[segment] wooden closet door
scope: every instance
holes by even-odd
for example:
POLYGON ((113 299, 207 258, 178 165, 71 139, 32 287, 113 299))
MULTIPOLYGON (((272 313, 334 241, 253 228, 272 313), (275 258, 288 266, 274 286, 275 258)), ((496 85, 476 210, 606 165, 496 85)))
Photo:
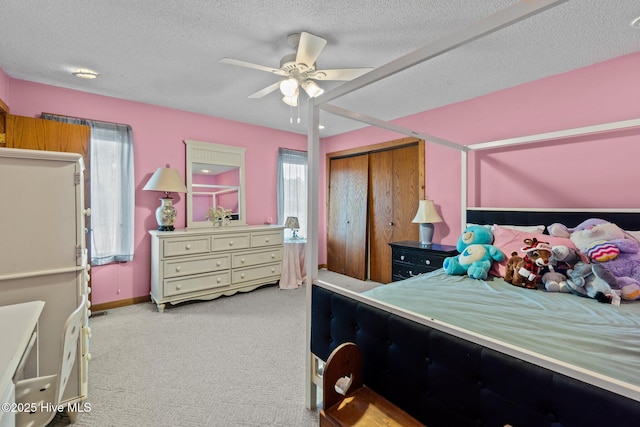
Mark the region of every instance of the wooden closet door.
POLYGON ((370 222, 370 255, 369 278, 380 283, 388 283, 392 282, 391 267, 391 250, 389 243, 396 241, 409 240, 416 240, 419 234, 419 225, 411 222, 416 212, 420 195, 420 164, 419 145, 408 146, 370 154, 370 173, 369 178, 370 194, 369 203, 371 215, 370 222))
POLYGON ((352 157, 332 159, 330 163, 330 173, 327 246, 327 262, 329 270, 365 281, 367 277, 367 206, 368 184, 368 155, 359 155, 352 157))

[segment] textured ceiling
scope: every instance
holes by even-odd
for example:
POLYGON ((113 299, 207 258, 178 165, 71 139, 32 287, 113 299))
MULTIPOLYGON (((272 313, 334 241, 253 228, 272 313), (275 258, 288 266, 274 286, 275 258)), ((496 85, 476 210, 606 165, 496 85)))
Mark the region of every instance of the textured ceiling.
MULTIPOLYGON (((344 0, 300 1, 124 0, 95 1, 77 0, 11 0, 0 3, 0 66, 10 77, 245 122, 298 133, 306 133, 306 102, 300 102, 301 123, 290 123, 290 116, 298 117, 298 109, 286 106, 276 91, 258 100, 246 97, 280 79, 271 73, 219 63, 223 56, 277 68, 281 57, 294 52, 286 40, 288 34, 306 30, 329 41, 317 61, 318 68, 378 67, 515 3, 507 0, 344 0), (80 80, 69 73, 76 68, 91 68, 102 74, 97 80, 80 80)), ((547 11, 336 100, 334 104, 384 120, 390 120, 610 59, 640 50, 640 29, 629 24, 640 15, 639 0, 570 0, 547 11)), ((323 137, 351 130, 363 125, 322 112, 323 137)), ((323 89, 335 88, 341 82, 321 82, 323 89)))

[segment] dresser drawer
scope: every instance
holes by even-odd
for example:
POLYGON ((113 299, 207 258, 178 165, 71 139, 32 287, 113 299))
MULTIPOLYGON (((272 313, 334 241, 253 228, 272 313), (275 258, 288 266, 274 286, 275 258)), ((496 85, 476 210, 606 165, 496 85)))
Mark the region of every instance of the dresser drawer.
POLYGON ((274 276, 280 276, 281 272, 281 263, 276 263, 272 264, 264 265, 252 268, 233 270, 232 273, 232 282, 234 285, 237 284, 250 281, 257 280, 274 276))
POLYGON ((260 247, 278 245, 283 245, 283 231, 271 231, 270 232, 252 233, 251 238, 251 247, 260 247))
POLYGON ((197 291, 229 286, 231 283, 229 270, 225 270, 217 273, 179 278, 164 280, 164 295, 165 297, 189 293, 197 291))
POLYGON ((210 239, 206 236, 201 237, 180 239, 168 239, 163 241, 163 251, 164 257, 168 257, 185 255, 204 254, 210 252, 210 239))
POLYGON ((232 254, 232 268, 244 267, 268 263, 282 260, 283 256, 283 249, 280 247, 271 250, 247 253, 232 254))
POLYGON ((221 235, 216 235, 211 237, 212 247, 212 251, 216 251, 238 249, 242 249, 249 248, 251 244, 251 238, 249 233, 221 235))
POLYGON ((230 262, 229 255, 221 255, 221 256, 197 259, 178 259, 165 262, 163 266, 164 270, 164 277, 169 278, 221 270, 228 269, 230 268, 230 262))

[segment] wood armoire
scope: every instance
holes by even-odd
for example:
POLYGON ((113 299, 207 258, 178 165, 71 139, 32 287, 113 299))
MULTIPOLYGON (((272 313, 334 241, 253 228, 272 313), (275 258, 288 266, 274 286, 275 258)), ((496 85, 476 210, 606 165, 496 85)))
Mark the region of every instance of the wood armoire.
POLYGON ((425 197, 424 142, 413 138, 402 139, 327 155, 328 196, 327 235, 327 266, 329 270, 362 280, 368 279, 383 283, 391 283, 391 250, 388 244, 394 241, 419 240, 419 225, 411 222, 416 212, 419 200, 425 197))

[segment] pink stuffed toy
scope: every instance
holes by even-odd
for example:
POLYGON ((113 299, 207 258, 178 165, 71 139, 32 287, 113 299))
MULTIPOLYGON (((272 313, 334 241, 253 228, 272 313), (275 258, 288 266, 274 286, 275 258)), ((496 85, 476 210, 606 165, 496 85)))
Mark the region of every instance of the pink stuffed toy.
POLYGON ((590 261, 601 265, 614 275, 617 281, 617 288, 613 288, 620 293, 620 297, 625 300, 640 300, 640 250, 638 241, 614 224, 601 219, 593 218, 585 221, 573 229, 569 229, 561 224, 553 224, 547 228, 552 236, 569 237, 580 251, 589 257, 590 261))

